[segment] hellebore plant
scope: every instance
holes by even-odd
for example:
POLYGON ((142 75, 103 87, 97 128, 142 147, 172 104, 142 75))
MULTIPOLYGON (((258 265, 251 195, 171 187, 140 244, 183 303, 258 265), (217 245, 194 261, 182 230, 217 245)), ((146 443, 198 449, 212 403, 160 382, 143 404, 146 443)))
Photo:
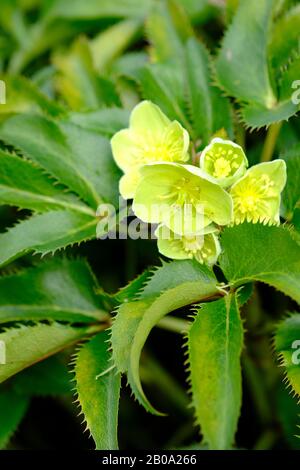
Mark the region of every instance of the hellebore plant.
POLYGON ((133 197, 133 212, 144 222, 162 224, 157 230, 159 251, 165 256, 175 259, 184 259, 195 258, 199 263, 214 264, 221 251, 217 233, 225 226, 248 222, 270 224, 280 224, 279 215, 281 194, 286 183, 286 165, 283 160, 261 163, 247 170, 248 160, 242 148, 232 141, 216 138, 200 153, 200 167, 179 162, 189 162, 191 158, 188 153, 189 134, 176 122, 171 123, 158 106, 146 100, 133 109, 130 120, 130 129, 121 130, 113 136, 111 142, 113 155, 116 162, 125 173, 120 182, 120 193, 126 198, 133 197))
POLYGON ((300 449, 299 429, 300 365, 300 49, 300 2, 293 0, 230 0, 224 1, 176 0, 72 0, 70 9, 66 0, 1 0, 0 29, 0 406, 0 448, 54 448, 94 447, 104 449, 177 449, 300 449), (77 415, 80 410, 92 440, 82 440, 77 415), (170 415, 157 421, 140 408, 155 415, 170 415), (136 403, 130 397, 122 376, 126 379, 136 403), (296 398, 283 388, 286 382, 296 398))

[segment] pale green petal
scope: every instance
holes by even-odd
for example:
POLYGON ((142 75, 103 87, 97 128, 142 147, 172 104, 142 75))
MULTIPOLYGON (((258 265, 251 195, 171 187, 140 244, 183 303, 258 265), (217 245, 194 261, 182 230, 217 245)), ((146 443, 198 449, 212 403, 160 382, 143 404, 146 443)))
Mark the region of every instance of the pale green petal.
POLYGON ((139 170, 134 170, 127 173, 122 176, 119 182, 119 191, 123 199, 133 199, 138 185, 140 181, 141 177, 139 170))
POLYGON ((221 251, 220 244, 216 235, 214 234, 199 235, 191 237, 180 236, 171 231, 166 226, 162 225, 157 228, 155 233, 158 239, 158 248, 160 253, 169 258, 174 259, 195 259, 199 262, 211 265, 215 263, 221 251))
POLYGON ((230 192, 234 202, 234 222, 238 224, 247 221, 257 223, 257 222, 268 223, 279 223, 279 213, 280 209, 281 193, 286 183, 286 165, 284 161, 279 159, 274 161, 261 163, 250 168, 242 178, 232 186, 230 192))
POLYGON ((245 174, 248 165, 248 161, 242 147, 231 141, 219 138, 215 138, 203 151, 200 158, 201 169, 214 178, 217 183, 223 187, 229 187, 245 174))
POLYGON ((167 148, 169 152, 165 152, 169 155, 169 161, 178 162, 185 162, 189 160, 188 150, 189 148, 189 135, 187 131, 183 128, 179 122, 173 121, 168 127, 165 132, 164 141, 167 148))
POLYGON ((130 129, 125 129, 118 132, 112 137, 111 142, 111 146, 114 159, 117 164, 122 171, 125 172, 132 170, 133 165, 136 167, 143 164, 143 157, 139 148, 135 140, 135 136, 130 129))
POLYGON ((155 137, 161 136, 169 125, 170 121, 165 114, 161 111, 159 107, 150 101, 141 101, 133 110, 131 114, 130 121, 130 127, 135 133, 143 135, 144 134, 150 134, 155 137))
POLYGON ((190 171, 191 166, 171 163, 157 163, 159 164, 145 165, 141 170, 142 178, 136 191, 133 209, 138 217, 146 222, 155 223, 163 223, 178 233, 191 233, 191 225, 196 223, 197 228, 194 233, 200 232, 206 226, 213 222, 219 225, 226 225, 232 222, 232 200, 229 194, 216 184, 203 177, 198 175, 197 170, 201 175, 201 170, 197 169, 190 171), (185 228, 180 230, 178 227, 181 223, 186 204, 193 207, 193 208, 186 217, 185 228), (199 215, 199 221, 193 221, 195 215, 199 215))

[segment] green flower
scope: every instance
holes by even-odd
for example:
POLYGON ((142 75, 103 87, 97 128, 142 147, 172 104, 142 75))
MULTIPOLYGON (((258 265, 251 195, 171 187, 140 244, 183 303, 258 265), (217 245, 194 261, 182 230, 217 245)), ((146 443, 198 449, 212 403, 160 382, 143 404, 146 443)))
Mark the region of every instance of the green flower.
POLYGON ((229 187, 245 174, 248 162, 243 150, 240 146, 231 141, 219 138, 215 138, 203 151, 200 158, 200 166, 204 171, 215 179, 217 183, 223 187, 229 187))
POLYGON ((140 179, 139 169, 144 165, 149 163, 161 161, 174 162, 184 162, 188 161, 189 136, 187 131, 176 121, 171 122, 163 113, 159 107, 149 101, 143 101, 134 108, 131 114, 129 129, 125 129, 118 132, 114 135, 111 141, 112 150, 114 158, 118 166, 123 170, 124 174, 120 181, 120 193, 124 199, 129 199, 134 197, 135 191, 140 179))
POLYGON ((261 163, 252 167, 246 172, 245 176, 235 183, 232 187, 230 191, 234 204, 234 223, 238 224, 246 221, 255 223, 260 222, 267 224, 279 224, 279 214, 281 197, 281 193, 286 183, 286 163, 279 159, 271 162, 261 163))
POLYGON ((158 163, 150 165, 145 165, 141 170, 141 179, 137 188, 133 204, 133 209, 136 215, 145 222, 152 223, 162 223, 176 233, 183 235, 200 234, 214 223, 218 225, 226 225, 232 222, 232 199, 228 193, 203 173, 201 169, 190 165, 184 165, 173 163, 158 163))
POLYGON ((217 236, 215 233, 211 233, 203 235, 185 236, 180 236, 171 231, 166 226, 162 225, 157 228, 155 233, 158 239, 158 248, 160 253, 169 258, 181 260, 184 259, 195 259, 200 263, 211 265, 215 264, 221 251, 220 244, 217 236))

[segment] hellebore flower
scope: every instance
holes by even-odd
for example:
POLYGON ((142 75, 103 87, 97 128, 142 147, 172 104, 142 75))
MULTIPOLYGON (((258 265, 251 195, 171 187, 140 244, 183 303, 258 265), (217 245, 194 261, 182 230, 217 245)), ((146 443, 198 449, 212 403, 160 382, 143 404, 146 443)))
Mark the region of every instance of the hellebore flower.
POLYGON ((140 169, 141 179, 137 188, 133 204, 133 212, 143 221, 149 223, 162 223, 176 233, 183 235, 200 234, 210 229, 213 223, 220 225, 226 225, 232 222, 232 200, 229 194, 195 166, 172 163, 156 163, 158 164, 146 165, 140 169))
POLYGON ((174 162, 184 162, 188 161, 189 136, 187 131, 176 121, 171 122, 158 106, 149 101, 143 101, 134 108, 131 114, 130 121, 130 125, 128 129, 124 129, 116 133, 111 140, 112 152, 117 165, 123 170, 124 174, 120 181, 119 189, 121 194, 124 199, 129 199, 133 198, 140 179, 139 169, 144 165, 149 163, 161 161, 174 162))
POLYGON ((215 138, 203 151, 200 158, 200 165, 201 169, 214 178, 219 185, 223 187, 229 187, 245 174, 248 163, 246 156, 242 148, 233 142, 219 138, 215 138))
POLYGON ((169 258, 181 260, 182 259, 196 259, 199 263, 211 265, 215 264, 221 251, 220 243, 216 234, 212 233, 202 235, 180 236, 171 231, 165 225, 161 225, 157 228, 155 233, 158 239, 158 249, 160 253, 169 258))
POLYGON ((286 183, 286 165, 283 160, 279 159, 271 162, 260 163, 250 168, 242 178, 233 185, 230 191, 234 205, 234 223, 238 224, 246 221, 255 223, 260 222, 266 224, 279 224, 279 214, 281 197, 281 193, 286 183))

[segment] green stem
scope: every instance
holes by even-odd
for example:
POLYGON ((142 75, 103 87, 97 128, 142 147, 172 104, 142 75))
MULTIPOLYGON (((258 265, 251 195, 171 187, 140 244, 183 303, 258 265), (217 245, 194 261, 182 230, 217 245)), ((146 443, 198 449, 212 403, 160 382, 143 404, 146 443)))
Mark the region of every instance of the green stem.
POLYGON ((163 318, 162 318, 157 325, 159 327, 166 330, 177 333, 182 334, 186 333, 190 327, 190 323, 188 321, 178 318, 171 316, 167 316, 163 318))
POLYGON ((266 162, 271 161, 273 156, 276 145, 277 139, 279 135, 282 126, 282 122, 271 124, 268 130, 261 157, 261 162, 266 162))
POLYGON ((254 450, 269 450, 273 448, 278 438, 278 434, 273 430, 272 429, 268 430, 260 436, 253 449, 254 450))

